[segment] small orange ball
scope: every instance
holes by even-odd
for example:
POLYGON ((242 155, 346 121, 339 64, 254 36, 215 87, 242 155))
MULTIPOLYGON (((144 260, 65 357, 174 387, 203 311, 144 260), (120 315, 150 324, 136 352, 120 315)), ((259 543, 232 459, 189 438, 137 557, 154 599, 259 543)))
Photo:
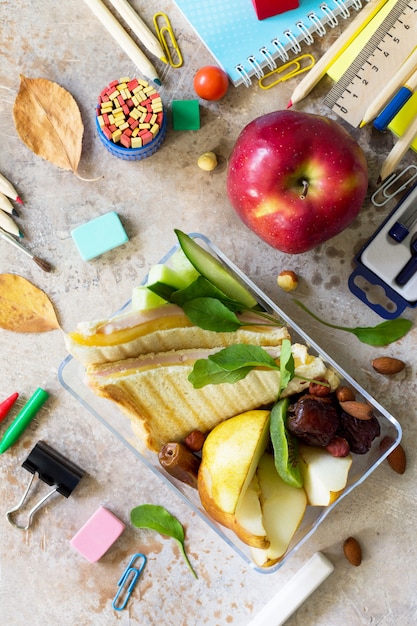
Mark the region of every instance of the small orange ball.
POLYGON ((221 99, 226 93, 229 86, 229 82, 227 74, 220 68, 216 66, 205 66, 199 69, 194 78, 194 89, 197 95, 203 99, 213 101, 221 99))

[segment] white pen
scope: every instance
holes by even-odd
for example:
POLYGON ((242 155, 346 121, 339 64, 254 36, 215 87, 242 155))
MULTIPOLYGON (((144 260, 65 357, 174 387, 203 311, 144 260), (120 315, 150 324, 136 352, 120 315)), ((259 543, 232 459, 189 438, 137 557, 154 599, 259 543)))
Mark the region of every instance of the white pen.
POLYGON ((157 84, 160 85, 161 83, 155 68, 146 56, 103 3, 99 0, 84 0, 87 5, 130 58, 143 74, 157 84))
POLYGON ((159 40, 130 5, 127 0, 110 0, 111 5, 115 8, 125 21, 139 40, 147 49, 151 53, 165 63, 168 63, 163 49, 159 40))
POLYGON ((0 192, 0 209, 12 215, 17 215, 17 211, 14 208, 12 204, 7 196, 0 192))
POLYGON ((24 204, 13 186, 10 182, 5 176, 0 173, 0 192, 20 204, 24 204))
POLYGON ((23 237, 23 235, 19 229, 17 225, 9 215, 0 210, 0 227, 19 238, 23 237))

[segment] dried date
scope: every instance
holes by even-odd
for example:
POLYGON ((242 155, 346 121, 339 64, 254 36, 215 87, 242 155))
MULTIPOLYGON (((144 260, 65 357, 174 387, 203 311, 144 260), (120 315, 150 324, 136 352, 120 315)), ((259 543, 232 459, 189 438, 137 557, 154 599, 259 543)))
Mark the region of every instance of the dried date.
POLYGON ((324 447, 328 445, 335 435, 339 425, 339 414, 332 402, 327 397, 322 398, 306 395, 300 398, 292 408, 290 415, 287 421, 287 427, 290 432, 299 439, 308 445, 324 447))
POLYGON ((346 439, 352 452, 356 454, 364 454, 368 452, 371 447, 373 440, 380 435, 380 425, 376 417, 374 416, 367 420, 357 419, 342 411, 340 418, 339 428, 337 430, 337 435, 346 439))

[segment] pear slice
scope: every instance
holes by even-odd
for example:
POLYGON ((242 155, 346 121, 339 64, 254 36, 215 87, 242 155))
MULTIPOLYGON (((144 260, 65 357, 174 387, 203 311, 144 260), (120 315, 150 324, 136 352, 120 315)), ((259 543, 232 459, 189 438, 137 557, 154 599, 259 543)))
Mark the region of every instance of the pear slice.
POLYGON ((266 536, 266 532, 263 524, 261 503, 260 500, 260 489, 256 473, 243 497, 238 504, 235 515, 233 529, 237 536, 246 544, 258 548, 267 548, 269 545, 269 541, 266 536))
POLYGON ((307 503, 307 498, 304 490, 290 485, 284 482, 277 472, 273 456, 266 452, 262 457, 258 465, 257 475, 261 491, 261 499, 263 518, 263 523, 270 546, 265 549, 251 548, 252 558, 257 565, 268 567, 279 561, 285 554, 293 537, 301 522, 305 512, 307 503))
POLYGON ((314 447, 300 444, 298 450, 301 463, 301 473, 303 477, 304 487, 307 494, 308 504, 316 506, 327 506, 334 502, 346 486, 349 472, 352 462, 352 458, 350 454, 345 457, 334 457, 325 448, 314 447))
POLYGON ((235 513, 247 490, 255 473, 260 458, 264 452, 269 439, 269 429, 270 411, 264 410, 253 410, 237 415, 218 424, 209 434, 204 443, 198 477, 198 489, 201 502, 204 508, 215 520, 229 528, 233 528, 235 524, 235 513))

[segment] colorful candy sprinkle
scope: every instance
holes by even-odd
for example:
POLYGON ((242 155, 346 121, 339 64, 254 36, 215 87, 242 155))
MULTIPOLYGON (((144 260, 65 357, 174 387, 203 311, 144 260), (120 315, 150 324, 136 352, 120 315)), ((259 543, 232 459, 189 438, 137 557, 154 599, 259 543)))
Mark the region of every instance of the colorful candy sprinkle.
POLYGON ((156 138, 160 130, 163 119, 163 106, 161 98, 157 91, 145 80, 135 78, 123 77, 117 81, 113 81, 101 91, 96 109, 97 119, 102 132, 106 138, 127 148, 139 148, 145 146, 156 138))

